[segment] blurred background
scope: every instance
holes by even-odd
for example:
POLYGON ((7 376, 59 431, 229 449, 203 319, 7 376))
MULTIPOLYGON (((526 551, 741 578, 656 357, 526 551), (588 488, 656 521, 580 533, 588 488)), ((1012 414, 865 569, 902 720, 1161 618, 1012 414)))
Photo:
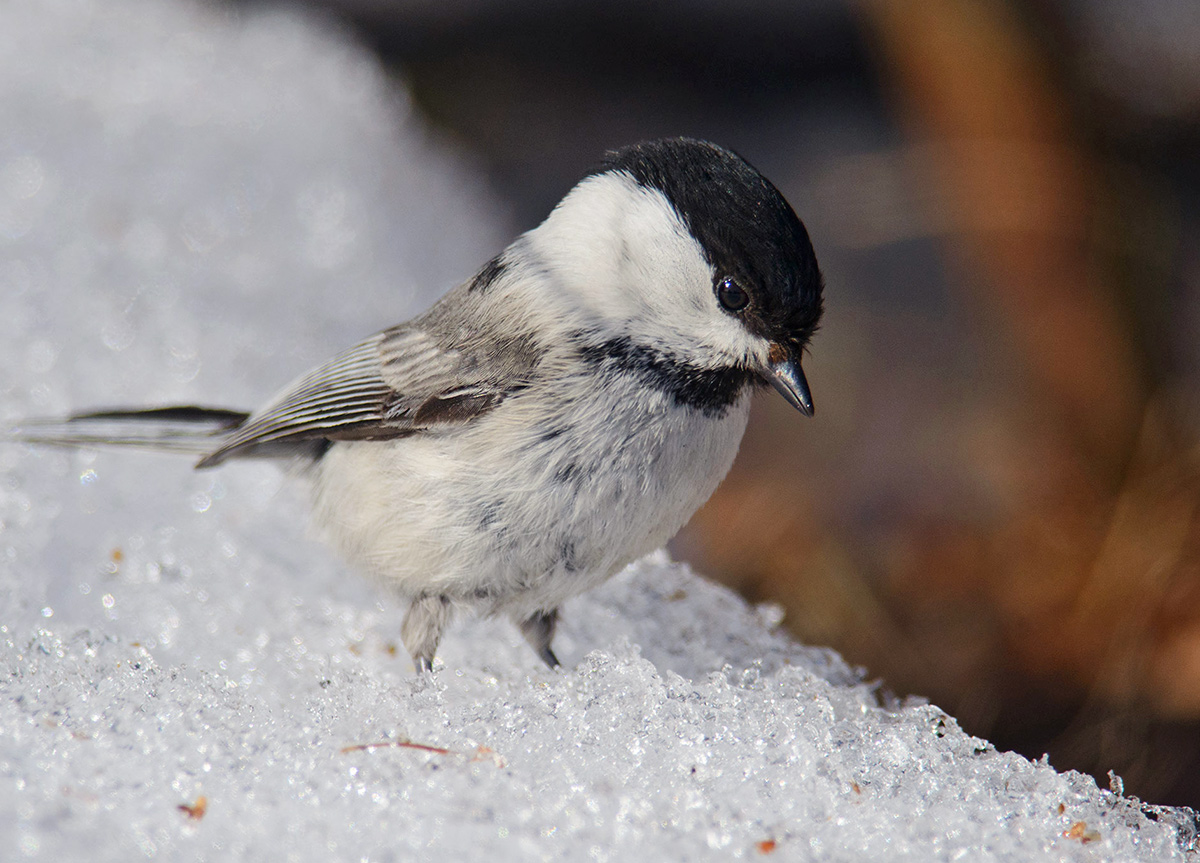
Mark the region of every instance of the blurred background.
POLYGON ((1200 4, 1192 0, 787 0, 636 2, 629 0, 315 0, 311 5, 355 31, 411 89, 416 106, 455 147, 472 155, 512 214, 512 232, 533 227, 603 150, 651 136, 682 134, 709 138, 739 151, 778 185, 807 224, 826 276, 828 314, 806 364, 818 411, 807 422, 776 397, 760 399, 738 465, 719 492, 676 542, 675 553, 757 601, 778 602, 798 639, 833 646, 897 693, 925 695, 997 745, 1097 775, 1121 774, 1127 792, 1155 802, 1200 806, 1200 341, 1200 4))

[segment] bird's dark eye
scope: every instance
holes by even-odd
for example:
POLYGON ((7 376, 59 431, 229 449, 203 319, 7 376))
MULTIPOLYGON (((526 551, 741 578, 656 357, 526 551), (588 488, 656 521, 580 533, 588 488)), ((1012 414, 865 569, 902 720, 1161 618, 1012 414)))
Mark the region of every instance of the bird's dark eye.
POLYGON ((725 310, 732 312, 739 312, 747 306, 750 298, 746 291, 731 278, 724 278, 718 282, 716 289, 718 301, 725 310))

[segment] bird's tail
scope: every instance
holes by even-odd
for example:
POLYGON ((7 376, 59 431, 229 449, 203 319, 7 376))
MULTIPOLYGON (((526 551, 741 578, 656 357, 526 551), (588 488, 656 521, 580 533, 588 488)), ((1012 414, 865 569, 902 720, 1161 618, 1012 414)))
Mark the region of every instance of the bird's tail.
POLYGON ((2 436, 11 440, 36 444, 70 447, 121 447, 204 456, 217 448, 225 437, 248 418, 249 413, 233 410, 192 406, 173 406, 147 409, 117 409, 89 412, 62 418, 25 420, 2 436))

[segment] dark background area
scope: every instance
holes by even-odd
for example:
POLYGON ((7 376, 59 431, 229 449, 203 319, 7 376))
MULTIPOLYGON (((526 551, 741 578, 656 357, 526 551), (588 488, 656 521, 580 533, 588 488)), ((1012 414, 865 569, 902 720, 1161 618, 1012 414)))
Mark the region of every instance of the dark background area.
POLYGON ((680 134, 709 138, 741 152, 780 187, 807 224, 826 275, 828 313, 806 366, 818 408, 806 423, 779 399, 760 399, 737 466, 719 492, 674 544, 676 553, 755 599, 780 603, 797 638, 834 647, 899 693, 924 695, 958 717, 967 730, 1035 758, 1047 751, 1055 767, 1122 775, 1126 791, 1154 802, 1200 806, 1200 343, 1200 5, 1191 0, 980 0, 675 3, 330 0, 317 6, 353 26, 402 78, 429 121, 478 159, 512 210, 516 230, 533 227, 603 150, 647 137, 680 134))

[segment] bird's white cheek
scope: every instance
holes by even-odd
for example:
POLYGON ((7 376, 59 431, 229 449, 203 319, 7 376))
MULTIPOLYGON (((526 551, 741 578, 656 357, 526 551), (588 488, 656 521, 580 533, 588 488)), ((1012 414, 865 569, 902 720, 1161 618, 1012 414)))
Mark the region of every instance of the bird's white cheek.
POLYGON ((623 328, 639 342, 662 347, 667 345, 674 354, 706 366, 742 361, 754 352, 758 339, 747 331, 740 320, 720 308, 713 288, 717 277, 699 245, 665 197, 659 191, 640 189, 620 228, 623 244, 617 294, 625 304, 623 328))
POLYGON ((561 306, 562 313, 569 316, 588 315, 630 335, 644 325, 647 335, 681 334, 683 344, 703 330, 697 327, 714 313, 713 275, 700 247, 661 192, 641 187, 627 175, 609 174, 589 178, 564 199, 547 220, 524 238, 523 245, 532 267, 547 276, 551 296, 544 298, 561 306))

